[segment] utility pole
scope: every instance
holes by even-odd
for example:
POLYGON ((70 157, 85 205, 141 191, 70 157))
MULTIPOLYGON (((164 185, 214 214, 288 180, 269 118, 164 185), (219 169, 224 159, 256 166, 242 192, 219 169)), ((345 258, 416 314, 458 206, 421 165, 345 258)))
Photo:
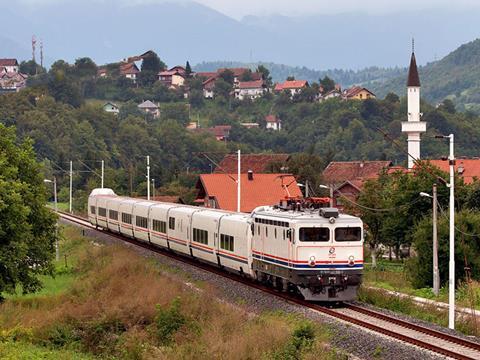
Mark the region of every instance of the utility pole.
POLYGON ((238 153, 238 159, 237 178, 237 212, 240 212, 241 206, 241 150, 238 150, 237 155, 238 153))
POLYGON ((454 244, 455 240, 454 200, 454 167, 455 163, 454 152, 454 134, 450 134, 447 138, 449 138, 450 152, 449 156, 450 174, 450 180, 449 185, 450 189, 449 210, 450 214, 449 229, 450 232, 449 237, 450 256, 449 265, 449 328, 454 330, 455 326, 455 256, 455 248, 454 244))
POLYGON ((70 179, 69 198, 69 212, 72 213, 72 197, 73 179, 73 165, 71 160, 70 163, 70 169, 69 173, 70 179))
POLYGON ((153 200, 155 200, 155 179, 152 179, 152 190, 153 200))
MULTIPOLYGON (((58 231, 57 226, 58 228, 58 223, 56 223, 55 226, 55 245, 56 261, 59 261, 59 252, 58 235, 58 231)), ((56 214, 58 210, 57 199, 57 184, 55 175, 53 179, 54 191, 54 208, 56 214)))
POLYGON ((104 160, 102 160, 101 163, 101 187, 103 190, 104 186, 104 160))
POLYGON ((334 193, 333 188, 333 184, 330 184, 329 187, 330 197, 329 195, 330 199, 330 207, 333 207, 333 202, 334 198, 333 200, 334 193))
POLYGON ((440 282, 438 264, 438 249, 437 226, 437 210, 438 206, 437 199, 437 184, 433 184, 433 189, 432 193, 433 195, 433 291, 436 296, 440 295, 439 294, 439 288, 440 282))
POLYGON ((147 200, 150 200, 150 156, 147 155, 147 200))

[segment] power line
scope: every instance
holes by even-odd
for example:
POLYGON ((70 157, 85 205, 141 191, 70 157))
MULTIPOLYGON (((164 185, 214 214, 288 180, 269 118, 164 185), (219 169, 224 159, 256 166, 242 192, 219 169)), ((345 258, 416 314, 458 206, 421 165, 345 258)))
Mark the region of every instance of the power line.
POLYGON ((362 205, 350 199, 341 192, 337 190, 335 190, 341 197, 345 199, 349 202, 358 207, 362 208, 366 210, 377 212, 389 212, 402 209, 402 208, 407 207, 414 204, 419 201, 420 201, 420 198, 418 198, 413 201, 409 203, 390 208, 373 208, 362 205))

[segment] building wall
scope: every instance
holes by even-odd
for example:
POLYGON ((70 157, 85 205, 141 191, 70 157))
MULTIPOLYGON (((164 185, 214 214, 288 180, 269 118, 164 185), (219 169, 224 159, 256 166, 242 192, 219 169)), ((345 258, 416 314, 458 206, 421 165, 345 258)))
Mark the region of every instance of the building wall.
POLYGON ((171 85, 179 86, 183 86, 185 81, 185 80, 182 76, 178 75, 172 75, 171 81, 171 85))
POLYGON ((375 96, 374 96, 367 91, 366 90, 362 90, 354 96, 349 99, 354 99, 363 100, 371 98, 375 98, 375 96))

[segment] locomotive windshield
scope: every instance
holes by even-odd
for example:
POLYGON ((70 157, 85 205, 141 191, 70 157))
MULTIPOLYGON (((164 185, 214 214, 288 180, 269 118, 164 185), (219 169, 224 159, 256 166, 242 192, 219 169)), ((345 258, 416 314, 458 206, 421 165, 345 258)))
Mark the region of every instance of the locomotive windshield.
POLYGON ((335 230, 335 241, 339 242, 346 241, 361 241, 361 228, 359 227, 337 227, 335 230))
POLYGON ((299 229, 299 239, 300 241, 311 242, 319 241, 320 242, 324 242, 329 241, 330 237, 330 232, 329 228, 310 228, 312 227, 306 228, 304 227, 299 229))

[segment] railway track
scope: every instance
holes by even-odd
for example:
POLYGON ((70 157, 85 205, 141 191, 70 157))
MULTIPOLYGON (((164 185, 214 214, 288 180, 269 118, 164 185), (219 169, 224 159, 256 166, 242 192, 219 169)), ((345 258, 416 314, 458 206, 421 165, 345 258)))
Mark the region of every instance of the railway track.
MULTIPOLYGON (((194 259, 159 248, 150 244, 132 239, 119 234, 108 232, 108 235, 155 252, 219 275, 282 298, 289 302, 304 306, 348 323, 356 325, 384 335, 416 346, 450 358, 466 360, 471 359, 480 359, 480 344, 442 332, 425 327, 356 305, 346 304, 341 308, 332 308, 309 302, 291 294, 279 292, 272 288, 252 281, 240 275, 226 272, 215 266, 200 262, 194 259)), ((84 218, 65 213, 59 211, 59 216, 63 219, 88 228, 104 233, 105 231, 97 229, 84 218)))

